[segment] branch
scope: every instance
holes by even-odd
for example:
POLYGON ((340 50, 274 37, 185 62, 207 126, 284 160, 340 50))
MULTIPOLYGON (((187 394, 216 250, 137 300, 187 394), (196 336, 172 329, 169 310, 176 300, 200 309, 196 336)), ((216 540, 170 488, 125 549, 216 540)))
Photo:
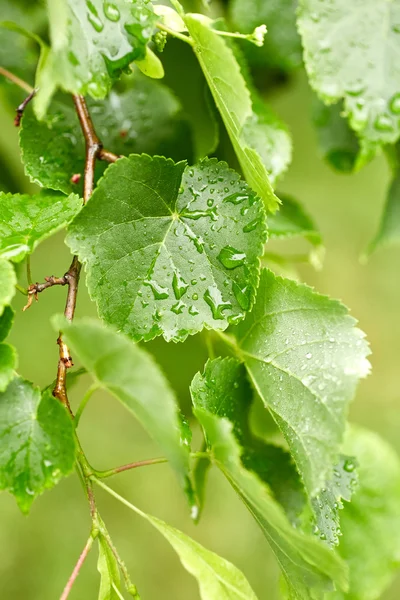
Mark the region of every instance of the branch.
POLYGON ((22 117, 26 108, 26 107, 36 94, 37 90, 35 89, 34 88, 21 104, 17 107, 16 112, 16 116, 14 120, 14 124, 17 128, 18 127, 20 126, 22 117))
POLYGON ((98 159, 99 159, 106 162, 113 163, 117 161, 118 159, 122 157, 115 154, 105 149, 101 148, 98 155, 98 159))
POLYGON ((34 91, 33 87, 6 69, 0 66, 0 75, 2 75, 10 81, 24 90, 29 94, 30 94, 34 91))
POLYGON ((23 307, 23 311, 27 310, 31 305, 34 298, 38 302, 38 294, 49 288, 54 286, 59 285, 63 286, 69 284, 68 277, 68 273, 60 278, 52 276, 48 277, 45 277, 45 283, 37 283, 29 285, 27 292, 28 296, 27 304, 23 307))
POLYGON ((66 600, 68 597, 83 565, 92 547, 95 537, 92 532, 79 558, 69 579, 66 585, 60 598, 60 600, 66 600))
POLYGON ((94 470, 95 476, 99 478, 106 478, 122 472, 144 466, 159 464, 168 462, 168 459, 163 457, 158 458, 150 459, 139 461, 134 462, 111 469, 104 471, 100 471, 94 470))

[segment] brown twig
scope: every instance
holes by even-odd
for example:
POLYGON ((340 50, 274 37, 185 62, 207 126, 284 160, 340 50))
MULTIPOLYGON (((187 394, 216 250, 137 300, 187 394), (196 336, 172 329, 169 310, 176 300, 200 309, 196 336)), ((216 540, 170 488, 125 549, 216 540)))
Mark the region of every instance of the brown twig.
POLYGON ((45 278, 45 283, 37 283, 29 285, 27 293, 28 293, 28 299, 27 304, 23 307, 23 311, 27 310, 31 306, 33 299, 38 300, 38 294, 49 288, 54 286, 59 285, 63 286, 68 284, 68 274, 67 274, 60 278, 52 276, 45 278))
POLYGON ((14 125, 19 128, 21 121, 22 117, 26 108, 26 107, 36 94, 37 90, 35 89, 34 88, 21 104, 17 107, 16 111, 16 115, 14 121, 14 125))
POLYGON ((115 154, 103 148, 101 148, 98 155, 98 159, 106 162, 113 163, 117 161, 121 156, 115 154))
POLYGON ((168 459, 164 457, 150 459, 129 463, 109 470, 103 471, 95 471, 94 473, 97 478, 106 478, 128 470, 150 465, 160 464, 168 462, 168 459))
POLYGON ((80 556, 66 585, 60 598, 60 600, 66 600, 68 597, 76 580, 85 561, 91 549, 93 544, 94 538, 93 534, 91 534, 80 556))

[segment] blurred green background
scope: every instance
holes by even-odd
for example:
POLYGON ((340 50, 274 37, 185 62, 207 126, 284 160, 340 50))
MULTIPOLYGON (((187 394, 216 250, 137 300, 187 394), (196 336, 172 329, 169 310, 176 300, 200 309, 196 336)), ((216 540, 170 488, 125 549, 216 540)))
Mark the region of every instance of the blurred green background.
MULTIPOLYGON (((305 266, 300 269, 302 278, 322 292, 343 300, 359 320, 361 328, 366 331, 372 348, 372 375, 362 383, 351 409, 351 419, 380 433, 400 451, 400 410, 400 378, 398 362, 400 355, 400 279, 399 274, 400 248, 381 250, 364 266, 358 259, 378 226, 389 178, 388 167, 381 156, 357 175, 337 175, 320 159, 311 122, 311 95, 304 76, 300 74, 272 95, 271 101, 279 115, 289 124, 294 140, 294 161, 279 189, 294 196, 308 209, 321 230, 327 249, 324 267, 319 273, 305 266)), ((7 494, 0 495, 0 599, 53 600, 58 598, 86 541, 90 526, 88 508, 77 477, 71 476, 35 502, 28 518, 21 515, 12 497, 7 494)), ((279 599, 279 572, 265 539, 231 488, 216 471, 212 471, 207 490, 207 503, 199 526, 191 524, 184 498, 168 465, 157 465, 122 474, 110 481, 114 488, 140 507, 178 527, 243 570, 261 600, 279 599)), ((195 581, 182 569, 176 556, 164 539, 145 522, 100 490, 98 494, 99 505, 111 533, 144 600, 194 600, 199 597, 195 581)), ((158 456, 159 450, 117 401, 98 392, 90 402, 81 421, 80 432, 83 447, 96 468, 103 469, 134 460, 158 456)), ((63 309, 65 290, 54 288, 41 296, 28 312, 20 312, 25 300, 21 295, 15 299, 16 322, 11 341, 17 346, 20 359, 20 374, 42 386, 54 380, 57 360, 56 336, 47 318, 63 309)), ((185 412, 189 412, 188 384, 195 372, 203 366, 207 355, 202 338, 197 336, 180 345, 167 345, 158 340, 147 346, 164 368, 178 394, 185 412)), ((42 244, 32 258, 33 278, 40 281, 47 275, 62 275, 69 263, 68 252, 60 235, 42 244)), ((18 164, 17 132, 12 125, 12 110, 3 102, 0 108, 2 180, 23 172, 18 164)), ((95 600, 98 592, 97 556, 94 550, 85 565, 70 597, 74 600, 95 600)), ((77 315, 95 315, 95 309, 81 285, 77 315)), ((74 407, 90 381, 85 376, 71 394, 74 407)), ((400 598, 400 577, 382 597, 386 600, 400 598)))

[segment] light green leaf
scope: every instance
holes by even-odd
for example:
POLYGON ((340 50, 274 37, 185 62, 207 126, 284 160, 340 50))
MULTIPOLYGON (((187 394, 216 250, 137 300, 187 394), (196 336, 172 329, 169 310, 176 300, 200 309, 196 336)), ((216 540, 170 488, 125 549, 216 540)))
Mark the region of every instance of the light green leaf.
POLYGON ((250 44, 243 43, 243 49, 251 64, 258 67, 278 68, 286 71, 302 65, 302 52, 301 43, 296 26, 296 8, 297 4, 295 0, 246 0, 232 0, 230 9, 232 21, 235 28, 244 33, 250 33, 258 26, 263 23, 267 23, 268 31, 263 47, 257 48, 250 44))
POLYGON ((86 266, 88 287, 102 317, 136 340, 149 340, 160 334, 167 340, 181 341, 206 327, 224 331, 230 323, 239 321, 253 304, 258 282, 259 262, 265 238, 264 213, 262 203, 234 171, 215 159, 205 160, 192 167, 160 157, 131 155, 118 161, 109 167, 89 202, 70 227, 67 244, 86 266))
POLYGON ((379 248, 400 243, 400 169, 395 174, 388 191, 387 198, 378 232, 377 233, 367 249, 367 257, 379 248))
POLYGON ((15 294, 15 287, 17 283, 17 279, 13 265, 8 261, 1 257, 0 258, 0 316, 3 312, 5 307, 10 304, 11 301, 15 294))
POLYGON ((345 0, 334 0, 328 3, 317 0, 301 0, 299 5, 298 22, 303 41, 305 61, 311 84, 321 98, 327 103, 334 103, 343 98, 345 111, 349 118, 351 127, 361 136, 364 149, 368 154, 380 144, 392 143, 398 139, 400 131, 400 70, 398 56, 400 49, 400 30, 398 26, 400 15, 400 6, 398 2, 389 2, 385 0, 368 0, 350 3, 345 0))
POLYGON ((237 352, 244 361, 252 383, 279 426, 286 439, 310 497, 314 496, 324 485, 337 461, 345 426, 348 404, 353 397, 358 379, 368 374, 370 365, 366 357, 369 353, 368 346, 361 331, 355 327, 356 322, 341 303, 316 293, 308 286, 275 276, 269 270, 263 270, 256 303, 253 310, 236 330, 237 352))
POLYGON ((339 552, 348 565, 350 572, 350 588, 347 594, 332 594, 327 597, 333 600, 378 600, 391 582, 400 564, 400 539, 398 534, 400 527, 400 461, 393 449, 375 433, 359 428, 352 427, 346 436, 344 451, 357 457, 359 480, 359 484, 354 493, 351 503, 346 503, 341 513, 341 528, 343 535, 340 539, 339 552))
MULTIPOLYGON (((295 480, 287 478, 288 470, 282 469, 280 482, 278 475, 279 467, 274 475, 274 465, 269 466, 264 456, 257 456, 256 444, 247 431, 249 388, 242 365, 234 359, 218 359, 207 364, 204 375, 197 374, 192 382, 191 391, 196 415, 203 427, 214 462, 220 468, 255 518, 270 544, 274 552, 290 589, 292 598, 305 600, 321 597, 323 593, 332 589, 332 580, 340 586, 346 586, 346 570, 337 555, 312 536, 308 536, 293 528, 279 503, 274 499, 272 490, 265 482, 268 477, 275 489, 275 494, 286 494, 286 504, 295 480), (251 444, 252 455, 246 447, 248 440, 251 444), (245 440, 245 447, 241 447, 242 440, 245 440)), ((259 439, 258 444, 261 451, 263 443, 259 439)))
POLYGON ((68 92, 84 95, 88 94, 97 99, 104 98, 110 90, 113 81, 135 60, 144 58, 147 44, 151 38, 156 18, 150 0, 133 0, 129 2, 122 0, 107 2, 103 0, 92 0, 86 3, 79 0, 47 0, 52 51, 44 68, 47 72, 46 78, 51 86, 50 93, 48 88, 40 88, 36 101, 37 118, 43 118, 50 98, 56 85, 68 92))
POLYGON ((61 478, 71 473, 74 467, 76 449, 72 422, 64 406, 47 391, 43 394, 29 382, 17 377, 0 396, 0 489, 6 489, 15 496, 18 505, 22 512, 27 513, 32 503, 37 496, 56 485, 61 478))
POLYGON ((72 194, 67 197, 47 191, 33 196, 14 194, 7 194, 0 192, 0 256, 19 262, 24 259, 26 255, 32 253, 39 243, 66 226, 81 209, 82 203, 78 195, 72 194))
POLYGON ((113 584, 119 591, 120 587, 120 576, 118 564, 115 557, 101 532, 98 536, 98 541, 99 553, 97 567, 101 577, 98 600, 118 600, 119 598, 113 587, 113 584))
POLYGON ((316 130, 320 149, 324 158, 335 170, 345 173, 350 173, 361 166, 358 162, 360 150, 359 142, 357 137, 350 127, 343 113, 343 103, 339 103, 334 105, 326 106, 316 97, 313 108, 313 120, 316 130))
POLYGON ((201 15, 190 14, 185 16, 185 22, 191 36, 195 42, 194 49, 228 133, 248 184, 262 199, 269 210, 274 211, 280 203, 273 192, 268 176, 267 168, 264 164, 258 150, 258 144, 253 144, 252 138, 257 117, 253 111, 251 97, 244 78, 232 50, 222 38, 212 30, 212 21, 201 15))
POLYGON ((164 77, 164 69, 162 64, 158 56, 147 46, 145 56, 143 59, 136 59, 135 63, 142 73, 148 77, 156 79, 160 79, 164 77))
POLYGON ((0 317, 0 392, 3 392, 15 375, 15 370, 17 367, 17 354, 15 348, 8 344, 2 343, 8 335, 11 329, 14 317, 14 313, 10 306, 6 306, 3 313, 0 317))
MULTIPOLYGON (((118 155, 145 152, 149 154, 164 154, 178 160, 185 158, 187 145, 182 143, 182 137, 189 127, 183 128, 186 124, 183 119, 179 102, 168 88, 160 83, 149 79, 136 73, 125 90, 121 92, 112 90, 106 99, 101 101, 88 99, 88 105, 96 131, 105 146, 118 155)), ((45 187, 62 191, 67 194, 75 191, 80 193, 82 189, 85 155, 84 141, 77 116, 71 101, 67 99, 63 102, 54 103, 45 121, 39 122, 29 110, 25 111, 20 130, 20 145, 26 173, 36 183, 45 187), (72 183, 71 178, 74 174, 81 174, 81 179, 79 185, 72 183)), ((96 175, 104 173, 105 165, 97 165, 96 175)))
POLYGON ((180 481, 193 506, 194 502, 189 475, 189 448, 181 423, 176 398, 168 382, 160 369, 149 354, 124 336, 103 325, 97 321, 87 319, 75 321, 73 325, 68 325, 65 320, 57 318, 54 326, 63 330, 64 338, 72 353, 76 355, 82 364, 100 386, 104 388, 120 401, 138 420, 159 445, 177 472, 180 481))

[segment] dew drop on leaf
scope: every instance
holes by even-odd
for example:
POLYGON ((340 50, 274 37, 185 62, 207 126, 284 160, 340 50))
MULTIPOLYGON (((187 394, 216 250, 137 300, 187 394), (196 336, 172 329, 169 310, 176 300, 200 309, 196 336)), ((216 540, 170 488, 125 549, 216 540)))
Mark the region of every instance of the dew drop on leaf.
POLYGON ((103 9, 105 17, 109 20, 113 22, 115 22, 119 21, 120 17, 120 12, 118 8, 115 4, 107 2, 105 2, 103 6, 103 9))
POLYGON ((155 299, 158 300, 166 299, 170 296, 169 295, 168 289, 163 287, 153 280, 145 280, 143 283, 151 288, 155 299))
POLYGON ((232 308, 231 302, 224 302, 220 291, 217 287, 213 286, 209 286, 204 294, 204 299, 211 309, 214 319, 219 320, 223 320, 224 318, 223 312, 232 308))
POLYGON ((225 246, 218 255, 218 259, 224 267, 231 270, 237 268, 241 266, 245 263, 246 259, 246 254, 238 250, 231 246, 225 246))

